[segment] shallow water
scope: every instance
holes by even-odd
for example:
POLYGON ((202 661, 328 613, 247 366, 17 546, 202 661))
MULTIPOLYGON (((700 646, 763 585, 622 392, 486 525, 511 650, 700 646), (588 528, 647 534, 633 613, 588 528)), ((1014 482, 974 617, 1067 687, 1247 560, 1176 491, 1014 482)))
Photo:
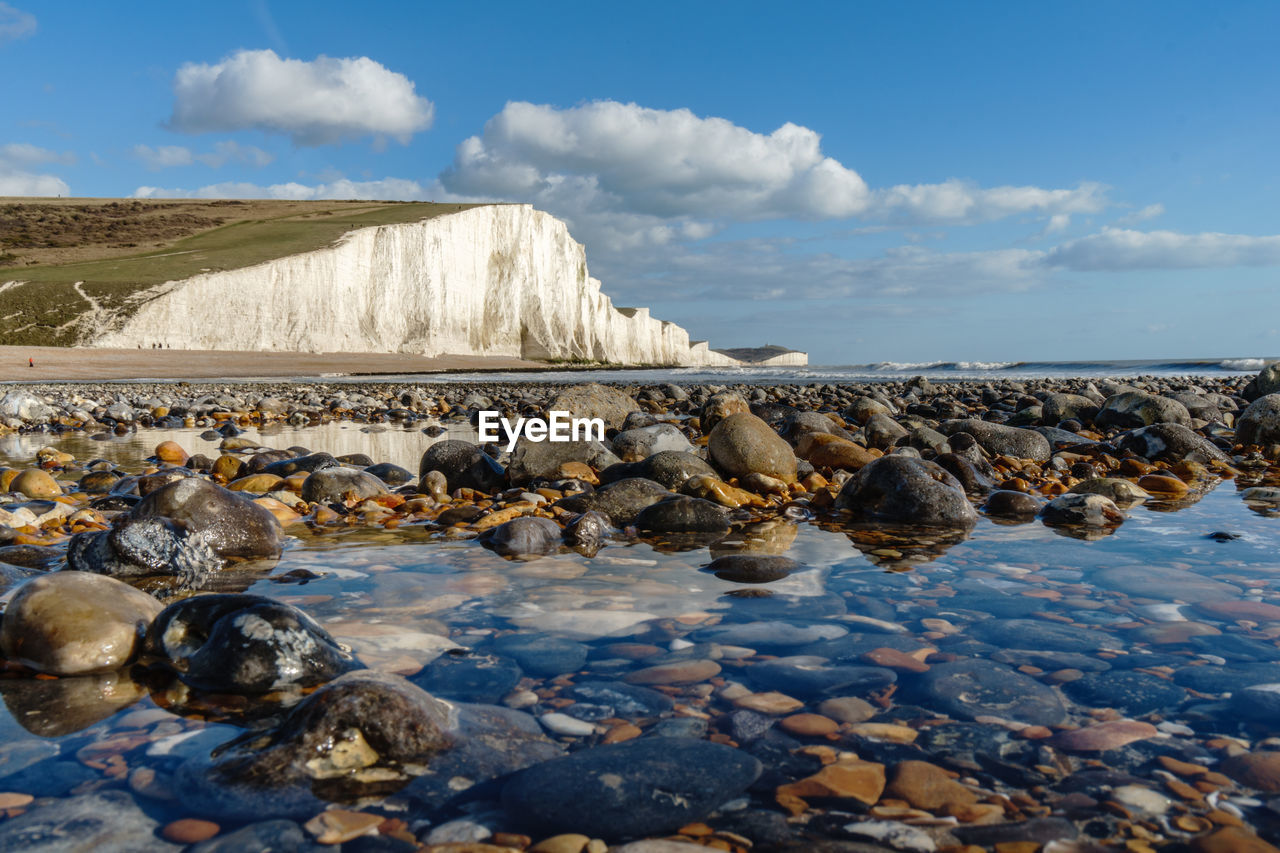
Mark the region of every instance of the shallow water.
MULTIPOLYGON (((624 536, 590 558, 571 551, 526 562, 508 562, 471 540, 449 539, 439 529, 411 523, 394 529, 292 525, 286 551, 276 564, 245 573, 239 587, 301 607, 372 666, 411 675, 451 646, 483 647, 495 633, 543 632, 587 643, 592 649, 583 670, 594 678, 615 679, 654 662, 622 656, 613 645, 623 640, 678 650, 717 637, 712 628, 785 622, 836 629, 827 634, 863 635, 856 648, 950 646, 989 615, 1107 631, 1104 659, 1118 669, 1235 665, 1228 647, 1154 644, 1141 628, 1187 617, 1274 649, 1275 625, 1244 623, 1158 605, 1195 602, 1158 583, 1117 582, 1117 569, 1137 580, 1167 569, 1235 583, 1241 600, 1280 602, 1280 520, 1247 507, 1233 482, 1222 481, 1193 503, 1136 505, 1116 532, 1091 541, 1065 536, 1037 522, 1004 525, 982 517, 968 536, 954 542, 918 533, 902 540, 885 530, 846 531, 834 518, 736 523, 728 539, 708 547, 675 552, 624 536), (722 580, 702 570, 716 556, 737 552, 783 554, 801 563, 798 570, 772 583, 750 584, 722 580), (956 634, 946 635, 921 619, 946 619, 956 634), (1235 535, 1229 542, 1208 538, 1217 531, 1235 535), (299 569, 315 575, 299 582, 299 569)), ((58 795, 133 778, 141 768, 169 771, 182 733, 208 725, 196 710, 237 722, 236 709, 172 709, 170 694, 149 695, 122 673, 115 680, 71 679, 36 683, 43 694, 0 680, 7 711, 0 713, 0 790, 58 795), (114 764, 93 760, 97 750, 125 756, 114 764)), ((432 440, 418 429, 334 423, 316 427, 244 433, 270 447, 304 446, 338 455, 357 452, 416 471, 421 452, 437 439, 472 436, 466 426, 432 440)), ((29 466, 36 450, 49 444, 85 460, 102 457, 135 471, 159 441, 173 440, 192 452, 215 456, 217 444, 199 438, 200 430, 141 430, 122 437, 15 435, 0 438, 0 465, 29 466)), ((814 655, 826 648, 814 640, 795 644, 746 631, 723 638, 723 645, 749 647, 720 657, 721 677, 761 690, 797 691, 751 669, 771 656, 814 655)), ((1229 711, 1190 696, 1157 709, 1166 722, 1189 725, 1199 732, 1234 732, 1240 724, 1229 711)), ((681 700, 717 720, 727 706, 704 691, 681 700)), ((458 698, 494 702, 515 685, 506 684, 494 696, 458 698)), ((555 691, 550 679, 536 679, 524 686, 555 691)), ((927 699, 910 690, 911 701, 931 712, 927 699)), ((188 812, 157 800, 174 817, 188 812)), ((811 711, 823 696, 806 696, 811 711)), ((1031 642, 1034 651, 1062 651, 1031 642)))

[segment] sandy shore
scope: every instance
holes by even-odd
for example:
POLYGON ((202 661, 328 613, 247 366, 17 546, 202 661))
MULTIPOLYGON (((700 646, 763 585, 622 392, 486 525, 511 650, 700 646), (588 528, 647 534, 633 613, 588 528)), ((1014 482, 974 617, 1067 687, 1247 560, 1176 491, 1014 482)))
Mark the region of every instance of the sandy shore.
POLYGON ((306 353, 77 348, 0 346, 0 382, 91 381, 137 379, 233 379, 314 376, 329 374, 389 374, 452 371, 523 369, 546 369, 548 365, 516 358, 460 356, 427 357, 392 353, 306 353))

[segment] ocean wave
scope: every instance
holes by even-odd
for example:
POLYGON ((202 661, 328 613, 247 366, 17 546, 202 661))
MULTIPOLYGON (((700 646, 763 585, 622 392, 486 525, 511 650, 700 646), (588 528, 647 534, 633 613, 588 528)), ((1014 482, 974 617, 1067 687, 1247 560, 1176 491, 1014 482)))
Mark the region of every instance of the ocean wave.
POLYGON ((1260 370, 1266 366, 1269 360, 1264 358, 1241 358, 1237 359, 1227 359, 1220 362, 1220 367, 1227 370, 1246 371, 1260 370))

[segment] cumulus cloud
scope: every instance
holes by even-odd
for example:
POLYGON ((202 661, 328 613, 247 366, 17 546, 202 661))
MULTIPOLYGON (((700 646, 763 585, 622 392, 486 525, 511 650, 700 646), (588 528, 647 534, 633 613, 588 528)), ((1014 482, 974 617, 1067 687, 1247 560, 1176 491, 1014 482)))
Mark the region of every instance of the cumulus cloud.
POLYGON ((244 146, 229 140, 216 143, 212 152, 197 153, 184 146, 161 146, 153 147, 143 144, 135 145, 132 150, 133 156, 141 161, 148 169, 157 170, 172 167, 186 166, 201 163, 212 168, 219 168, 230 162, 256 167, 266 166, 274 160, 274 155, 254 146, 244 146))
POLYGON ((26 143, 11 143, 0 146, 0 196, 63 196, 71 194, 67 183, 55 175, 34 173, 30 170, 34 167, 51 164, 69 165, 75 162, 75 155, 69 152, 59 153, 26 143))
POLYGON ((1047 189, 1031 186, 1006 186, 984 189, 970 182, 953 179, 939 184, 901 185, 875 192, 874 213, 887 219, 910 222, 971 224, 991 221, 1018 214, 1040 214, 1049 216, 1064 227, 1070 214, 1095 213, 1108 206, 1105 187, 1097 183, 1084 183, 1073 189, 1047 189))
POLYGON ((1101 232, 1062 244, 1046 253, 1042 262, 1044 266, 1081 271, 1155 269, 1221 268, 1244 266, 1267 266, 1280 265, 1280 236, 1254 236, 1208 232, 1195 234, 1161 231, 1146 232, 1107 227, 1101 232))
POLYGON ((868 187, 858 174, 821 153, 819 134, 789 122, 768 135, 753 132, 722 118, 700 118, 687 109, 665 111, 607 100, 566 109, 513 101, 486 123, 482 133, 459 144, 453 165, 440 175, 442 184, 451 192, 469 196, 536 200, 563 195, 566 184, 577 194, 588 194, 594 208, 665 219, 732 216, 737 219, 788 217, 807 219, 853 216, 866 208, 868 187))
POLYGON ((281 58, 272 50, 240 50, 217 64, 186 63, 176 72, 174 83, 174 109, 169 126, 187 133, 224 132, 252 129, 287 135, 298 146, 318 146, 369 136, 407 143, 413 134, 430 127, 434 109, 432 102, 416 94, 414 83, 402 74, 390 70, 368 57, 340 58, 321 56, 311 61, 281 58))
POLYGON ((565 109, 522 102, 509 103, 485 124, 482 133, 459 144, 453 164, 439 176, 443 188, 454 197, 528 201, 568 219, 588 240, 615 248, 666 244, 692 230, 703 235, 715 232, 721 223, 784 218, 815 221, 858 217, 900 223, 973 224, 1017 214, 1051 217, 1095 212, 1107 206, 1104 186, 1088 183, 1072 189, 1008 186, 985 189, 964 180, 872 190, 857 172, 822 152, 820 134, 789 122, 768 134, 754 132, 722 118, 698 116, 686 109, 658 110, 608 100, 565 109))
POLYGON ((30 13, 17 9, 5 2, 0 2, 0 44, 33 36, 37 29, 37 19, 30 13))
POLYGON ((361 199, 394 200, 427 200, 430 189, 415 181, 390 177, 375 181, 352 181, 345 178, 314 185, 291 182, 263 186, 246 182, 226 182, 209 185, 196 189, 168 188, 141 186, 131 195, 135 198, 192 198, 209 199, 232 198, 265 198, 289 200, 338 200, 361 199))

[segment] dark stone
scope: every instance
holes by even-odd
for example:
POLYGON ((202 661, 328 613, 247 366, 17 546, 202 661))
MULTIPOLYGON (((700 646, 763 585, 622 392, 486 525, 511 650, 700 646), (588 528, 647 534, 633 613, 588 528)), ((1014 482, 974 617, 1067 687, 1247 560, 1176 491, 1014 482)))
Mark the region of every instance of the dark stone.
POLYGON ((222 567, 222 561, 200 534, 192 532, 187 523, 163 517, 133 518, 126 516, 119 519, 110 530, 77 533, 68 543, 67 566, 70 570, 96 573, 118 578, 132 578, 162 575, 177 577, 183 586, 193 587, 222 567))
POLYGON ((412 473, 403 467, 389 463, 379 463, 365 467, 365 472, 376 477, 389 486, 394 487, 405 485, 413 481, 414 477, 412 473))
POLYGON ((555 479, 560 466, 569 462, 581 462, 599 471, 621 461, 612 451, 599 441, 535 442, 521 437, 514 450, 506 473, 512 485, 522 485, 536 479, 555 479))
POLYGON ((1188 427, 1191 419, 1186 407, 1176 401, 1142 391, 1133 390, 1120 393, 1107 398, 1095 418, 1095 423, 1102 428, 1117 427, 1124 429, 1137 428, 1159 423, 1170 423, 1188 427))
POLYGON ((727 531, 729 527, 728 512, 713 502, 686 496, 676 496, 645 508, 636 517, 635 524, 640 531, 654 533, 715 533, 727 531))
POLYGON ((930 670, 913 679, 908 688, 911 695, 923 706, 943 712, 960 719, 973 719, 979 716, 990 715, 1037 725, 1057 726, 1066 720, 1066 709, 1060 697, 1052 688, 1011 668, 985 660, 971 659, 933 665, 930 670))
POLYGON ((522 674, 520 666, 511 658, 480 653, 461 655, 445 654, 435 659, 410 679, 413 683, 442 698, 464 702, 495 704, 515 687, 522 674))
POLYGON ((456 732, 449 707, 398 676, 365 670, 345 674, 317 690, 293 708, 278 728, 216 748, 212 756, 201 754, 186 760, 175 773, 175 790, 188 810, 218 818, 241 820, 277 817, 310 817, 324 808, 323 800, 348 799, 397 790, 409 781, 408 769, 422 765, 454 743, 456 732), (366 767, 378 771, 369 778, 343 767, 343 754, 362 741, 376 755, 366 767))
POLYGON ((959 482, 936 463, 894 454, 874 460, 852 475, 842 488, 836 500, 835 508, 850 510, 856 517, 913 524, 970 527, 976 522, 977 514, 969 503, 959 482))
POLYGON ((1230 458, 1207 439, 1182 424, 1162 423, 1129 432, 1119 437, 1116 442, 1121 451, 1128 451, 1150 460, 1163 459, 1172 461, 1187 460, 1206 464, 1210 462, 1230 463, 1230 458))
POLYGON ((560 548, 562 532, 558 524, 550 519, 536 516, 525 516, 512 519, 482 532, 478 539, 483 545, 501 555, 516 558, 534 558, 553 553, 560 548))
POLYGON ((1190 637, 1190 643, 1200 651, 1234 661, 1257 662, 1261 661, 1270 662, 1280 661, 1280 648, 1273 642, 1249 638, 1235 634, 1225 633, 1217 635, 1190 637))
POLYGON ((498 490, 505 480, 505 470, 478 446, 466 441, 450 439, 431 445, 424 453, 420 461, 419 478, 434 470, 439 471, 445 476, 449 489, 469 488, 488 493, 498 490))
POLYGON ((552 677, 580 670, 586 661, 590 649, 585 644, 543 633, 516 633, 499 637, 490 645, 495 651, 514 660, 523 672, 533 676, 552 677))
POLYGON ((706 816, 718 806, 742 793, 761 774, 761 762, 742 751, 703 740, 676 738, 644 738, 590 749, 532 767, 514 776, 503 789, 502 803, 515 824, 545 835, 573 831, 609 840, 669 832, 706 816))
POLYGON ((1265 445, 1280 443, 1280 394, 1273 393, 1261 397, 1251 403, 1239 417, 1236 426, 1236 439, 1242 444, 1265 445))
POLYGON ((275 558, 282 551, 282 533, 280 525, 271 512, 244 496, 198 478, 187 478, 158 489, 141 500, 129 513, 134 518, 165 517, 184 522, 191 531, 198 534, 222 558, 275 558))
POLYGON ((642 686, 613 681, 593 681, 580 683, 569 688, 568 695, 576 700, 611 705, 623 718, 654 717, 670 712, 674 706, 674 700, 662 693, 642 686))
POLYGON ((296 687, 310 687, 362 666, 354 656, 337 644, 324 628, 298 609, 262 596, 243 594, 222 594, 191 597, 171 604, 158 615, 146 635, 150 652, 168 663, 189 686, 210 692, 256 694, 296 687))
POLYGON ((389 494, 386 484, 376 476, 365 471, 343 467, 325 467, 312 472, 303 483, 300 496, 310 503, 332 503, 352 497, 361 500, 389 494))
POLYGON ((940 431, 949 436, 958 433, 966 433, 973 436, 990 455, 1005 455, 1016 458, 1043 461, 1049 460, 1052 451, 1049 442, 1045 437, 1034 430, 998 424, 978 419, 946 420, 940 426, 940 431))
POLYGON ((583 513, 567 524, 564 533, 565 543, 592 557, 602 547, 613 532, 609 517, 597 512, 589 511, 583 513))
POLYGON ((1123 644, 1115 636, 1093 629, 1037 619, 991 619, 973 624, 967 632, 971 637, 1000 647, 1072 652, 1092 652, 1101 649, 1123 649, 1123 644))
POLYGON ((1103 673, 1086 673, 1083 677, 1066 683, 1062 686, 1063 692, 1080 704, 1097 708, 1110 707, 1130 715, 1139 716, 1158 711, 1166 711, 1180 704, 1187 696, 1185 689, 1167 680, 1142 672, 1111 671, 1103 673))
POLYGON ((774 725, 775 720, 771 717, 745 709, 741 709, 728 714, 729 735, 734 741, 740 744, 751 742, 763 736, 774 725))
POLYGON ((981 472, 973 462, 966 457, 955 453, 943 453, 936 457, 935 462, 954 477, 959 483, 967 495, 974 496, 985 495, 993 489, 994 485, 987 475, 981 472))
POLYGON ((277 461, 271 463, 262 468, 262 473, 272 474, 285 478, 300 472, 314 473, 324 469, 341 467, 341 463, 333 456, 324 452, 320 452, 277 461))
POLYGON ((660 451, 639 462, 636 475, 650 479, 671 490, 677 489, 691 477, 704 475, 718 477, 717 472, 704 460, 690 452, 670 451, 660 451))
POLYGON ((1234 663, 1228 666, 1207 665, 1187 666, 1174 670, 1173 679, 1175 684, 1202 693, 1215 694, 1241 691, 1253 685, 1280 683, 1280 664, 1270 663, 1234 663))
POLYGON ((1028 494, 1010 490, 998 490, 991 493, 982 507, 982 511, 988 515, 1006 519, 1027 520, 1032 520, 1042 507, 1042 501, 1028 494))
POLYGON ((602 513, 616 526, 632 525, 642 510, 660 501, 671 497, 672 493, 665 487, 651 480, 637 477, 632 477, 615 481, 603 486, 591 493, 574 495, 560 499, 556 505, 569 511, 583 513, 591 511, 602 513))
POLYGON ((548 739, 536 719, 530 714, 500 706, 459 704, 456 734, 453 747, 433 757, 422 775, 418 776, 398 795, 409 802, 412 813, 430 816, 447 815, 440 822, 455 815, 449 808, 454 801, 480 799, 496 800, 506 776, 530 766, 562 756, 564 748, 548 739))
POLYGON ((738 583, 767 583, 785 578, 792 572, 802 568, 798 562, 788 557, 780 556, 752 554, 733 554, 716 558, 703 569, 722 580, 738 583))

